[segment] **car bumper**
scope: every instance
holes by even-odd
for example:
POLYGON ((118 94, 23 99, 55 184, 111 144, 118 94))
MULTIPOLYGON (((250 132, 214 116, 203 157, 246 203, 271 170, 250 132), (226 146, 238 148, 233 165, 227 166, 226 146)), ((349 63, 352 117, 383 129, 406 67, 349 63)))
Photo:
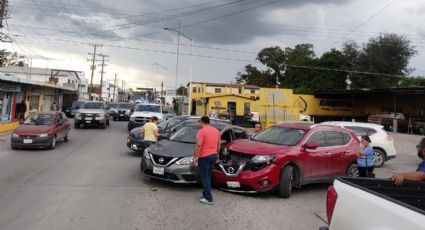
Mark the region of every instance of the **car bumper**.
POLYGON ((154 165, 151 159, 147 159, 143 155, 140 167, 141 167, 141 172, 144 176, 157 179, 166 181, 178 184, 190 184, 199 183, 199 177, 198 170, 197 166, 191 165, 178 165, 174 163, 168 166, 164 166, 154 165), (162 175, 157 174, 153 173, 154 166, 164 168, 164 174, 162 175))
POLYGON ((32 138, 16 137, 12 137, 11 140, 11 144, 13 147, 20 148, 45 148, 50 146, 52 139, 51 137, 40 137, 32 138), (31 140, 31 143, 24 143, 24 140, 31 140))
POLYGON ((393 156, 386 156, 386 161, 392 160, 396 158, 396 155, 391 155, 393 156))
POLYGON ((106 123, 106 118, 101 118, 103 119, 96 117, 95 118, 89 119, 79 119, 75 118, 75 123, 87 125, 97 125, 106 123))
POLYGON ((116 119, 125 119, 127 120, 131 117, 129 115, 121 114, 115 114, 112 116, 116 119))
POLYGON ((241 172, 236 176, 229 176, 224 173, 221 168, 217 167, 212 173, 213 181, 214 185, 219 188, 226 191, 241 193, 263 193, 272 191, 276 189, 279 184, 279 180, 280 176, 281 166, 274 164, 270 165, 257 171, 246 170, 241 172), (229 186, 228 182, 239 182, 240 187, 229 186), (261 183, 267 181, 266 185, 261 183))
POLYGON ((142 140, 137 140, 130 136, 127 139, 127 147, 132 150, 138 152, 143 152, 144 148, 144 144, 142 140))

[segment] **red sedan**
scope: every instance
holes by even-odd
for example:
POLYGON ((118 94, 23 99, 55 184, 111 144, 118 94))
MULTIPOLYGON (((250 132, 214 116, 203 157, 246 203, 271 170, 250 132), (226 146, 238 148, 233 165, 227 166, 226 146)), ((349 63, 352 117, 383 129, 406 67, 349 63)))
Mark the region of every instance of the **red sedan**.
POLYGON ((308 183, 330 181, 336 177, 340 176, 357 174, 356 159, 356 152, 359 151, 360 145, 358 138, 349 130, 333 126, 307 124, 303 123, 283 123, 267 129, 252 140, 238 140, 229 144, 223 152, 223 159, 213 172, 213 181, 216 186, 227 191, 243 193, 250 193, 267 192, 277 190, 280 196, 287 198, 291 195, 293 187, 300 187, 308 183))
POLYGON ((67 143, 69 139, 70 125, 67 120, 65 114, 61 112, 36 112, 38 113, 33 113, 27 117, 23 123, 12 133, 11 142, 11 149, 24 148, 45 148, 54 149, 56 146, 58 140, 62 139, 67 143))

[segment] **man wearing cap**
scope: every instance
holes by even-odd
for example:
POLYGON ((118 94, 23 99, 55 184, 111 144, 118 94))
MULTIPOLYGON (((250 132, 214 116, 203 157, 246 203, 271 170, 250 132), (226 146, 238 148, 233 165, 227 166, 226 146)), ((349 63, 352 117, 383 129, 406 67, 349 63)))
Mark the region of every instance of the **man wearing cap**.
POLYGON ((214 204, 213 198, 211 192, 211 176, 213 168, 215 163, 218 159, 218 155, 220 147, 220 141, 221 137, 220 133, 217 129, 210 125, 210 120, 208 116, 203 116, 200 121, 201 128, 197 134, 197 138, 193 160, 194 164, 197 164, 203 187, 202 197, 199 202, 210 205, 214 204))
POLYGON ((397 174, 393 175, 391 178, 395 183, 395 184, 401 186, 404 180, 419 181, 424 181, 425 179, 425 138, 423 138, 420 143, 416 147, 418 151, 418 156, 422 161, 419 165, 416 171, 397 174))

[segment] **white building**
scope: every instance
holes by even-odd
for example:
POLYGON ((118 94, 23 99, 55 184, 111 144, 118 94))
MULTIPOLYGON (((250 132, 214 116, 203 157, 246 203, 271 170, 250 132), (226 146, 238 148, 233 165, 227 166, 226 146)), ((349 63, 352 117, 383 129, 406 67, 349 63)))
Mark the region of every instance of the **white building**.
POLYGON ((78 91, 78 96, 79 100, 88 100, 88 82, 83 71, 52 69, 33 67, 29 67, 6 67, 0 68, 0 72, 7 76, 44 83, 49 83, 58 86, 73 89, 78 91))

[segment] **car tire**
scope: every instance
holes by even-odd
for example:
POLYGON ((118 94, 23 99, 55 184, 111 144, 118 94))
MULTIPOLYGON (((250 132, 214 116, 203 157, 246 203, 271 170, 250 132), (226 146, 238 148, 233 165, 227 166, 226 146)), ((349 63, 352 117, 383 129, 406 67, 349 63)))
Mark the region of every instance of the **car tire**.
POLYGON ((102 129, 106 129, 106 122, 104 123, 102 123, 101 126, 102 129))
POLYGON ((57 142, 56 135, 54 136, 53 137, 50 143, 49 148, 50 149, 52 150, 55 149, 57 142))
POLYGON ((106 126, 109 126, 110 124, 110 122, 108 118, 106 121, 106 126))
POLYGON ((67 134, 64 138, 64 142, 69 142, 69 135, 70 131, 69 130, 67 134))
POLYGON ((75 129, 79 129, 80 128, 80 124, 79 123, 75 123, 74 126, 75 129))
POLYGON ((384 152, 383 151, 378 149, 374 149, 374 163, 375 161, 374 166, 377 168, 379 168, 383 167, 384 164, 386 160, 386 156, 384 152))
POLYGON ((347 176, 350 177, 358 177, 359 175, 357 164, 350 164, 350 165, 347 170, 347 176))
POLYGON ((291 166, 289 165, 282 169, 280 177, 280 181, 278 191, 279 196, 283 197, 284 198, 289 198, 291 195, 293 187, 294 179, 294 168, 291 166))
POLYGON ((16 150, 18 148, 12 144, 11 143, 11 148, 12 150, 16 150))

